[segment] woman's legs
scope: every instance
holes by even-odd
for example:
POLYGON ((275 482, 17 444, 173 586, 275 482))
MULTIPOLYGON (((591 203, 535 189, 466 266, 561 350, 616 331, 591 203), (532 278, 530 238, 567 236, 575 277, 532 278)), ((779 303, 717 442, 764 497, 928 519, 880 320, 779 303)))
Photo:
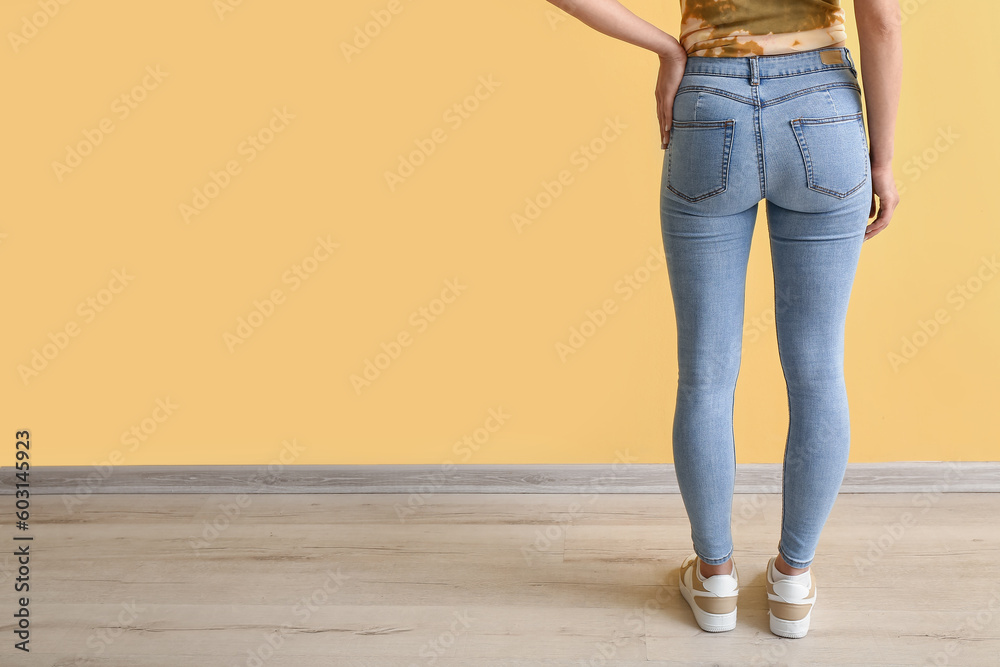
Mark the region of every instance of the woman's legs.
MULTIPOLYGON (((774 279, 775 317, 779 354, 787 386, 789 422, 783 465, 782 518, 778 570, 791 575, 810 567, 822 529, 836 499, 847 464, 850 430, 843 362, 846 313, 859 259, 871 190, 869 186, 836 203, 831 197, 829 210, 799 213, 766 200, 774 279)), ((757 204, 737 214, 698 216, 673 205, 662 219, 663 238, 677 325, 678 383, 673 428, 673 457, 680 491, 691 523, 694 549, 704 564, 703 575, 729 572, 733 546, 730 527, 735 473, 735 447, 733 429, 734 393, 741 360, 746 272, 757 209, 757 204)))
POLYGON ((701 568, 704 575, 730 572, 732 551, 731 516, 735 475, 735 455, 733 425, 734 394, 741 360, 746 272, 758 204, 734 215, 699 216, 672 207, 662 222, 663 239, 677 325, 678 380, 673 429, 673 458, 679 487, 691 524, 694 550, 706 567, 701 568))
POLYGON ((870 199, 863 187, 859 195, 843 199, 830 210, 819 212, 797 212, 766 202, 774 279, 776 331, 779 355, 787 387, 789 420, 783 465, 781 533, 778 552, 792 575, 811 566, 821 531, 837 497, 847 465, 850 439, 848 400, 843 367, 845 321, 860 252, 870 199))

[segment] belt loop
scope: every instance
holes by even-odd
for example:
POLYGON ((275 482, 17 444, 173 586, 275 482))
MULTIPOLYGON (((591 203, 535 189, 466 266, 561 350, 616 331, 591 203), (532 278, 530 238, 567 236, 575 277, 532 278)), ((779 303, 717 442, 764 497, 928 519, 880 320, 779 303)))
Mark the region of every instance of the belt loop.
POLYGON ((857 72, 854 61, 848 48, 843 46, 847 60, 854 75, 857 76, 857 72))
POLYGON ((752 53, 749 57, 750 73, 750 85, 759 85, 759 69, 757 55, 752 53))

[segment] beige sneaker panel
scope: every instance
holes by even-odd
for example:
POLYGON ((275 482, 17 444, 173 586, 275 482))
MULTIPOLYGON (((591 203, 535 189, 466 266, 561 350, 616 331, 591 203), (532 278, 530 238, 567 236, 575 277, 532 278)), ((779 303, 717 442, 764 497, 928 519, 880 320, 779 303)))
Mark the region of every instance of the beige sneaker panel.
POLYGON ((698 607, 706 612, 716 614, 727 614, 733 612, 737 607, 737 596, 722 597, 696 596, 693 598, 698 607))
POLYGON ((780 620, 791 621, 796 621, 804 619, 809 613, 813 604, 793 604, 769 600, 769 608, 772 615, 780 620))

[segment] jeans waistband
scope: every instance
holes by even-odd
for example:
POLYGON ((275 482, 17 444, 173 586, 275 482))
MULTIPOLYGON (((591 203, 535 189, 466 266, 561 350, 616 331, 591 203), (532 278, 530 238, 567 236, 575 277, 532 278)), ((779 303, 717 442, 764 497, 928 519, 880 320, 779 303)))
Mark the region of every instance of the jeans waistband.
POLYGON ((844 46, 818 49, 794 53, 772 55, 733 57, 689 56, 686 62, 685 73, 738 77, 747 77, 751 83, 758 83, 760 79, 787 76, 834 69, 848 68, 857 76, 855 65, 848 48, 844 46))

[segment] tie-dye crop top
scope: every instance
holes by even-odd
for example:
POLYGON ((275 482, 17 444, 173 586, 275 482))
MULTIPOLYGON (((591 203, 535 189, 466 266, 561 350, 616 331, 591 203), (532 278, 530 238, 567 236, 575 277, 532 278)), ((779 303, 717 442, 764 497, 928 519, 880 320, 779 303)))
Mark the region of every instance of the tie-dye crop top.
POLYGON ((688 56, 737 57, 791 53, 825 47, 845 45, 847 36, 844 21, 844 11, 840 6, 840 0, 681 0, 681 32, 678 40, 685 49, 688 56))

